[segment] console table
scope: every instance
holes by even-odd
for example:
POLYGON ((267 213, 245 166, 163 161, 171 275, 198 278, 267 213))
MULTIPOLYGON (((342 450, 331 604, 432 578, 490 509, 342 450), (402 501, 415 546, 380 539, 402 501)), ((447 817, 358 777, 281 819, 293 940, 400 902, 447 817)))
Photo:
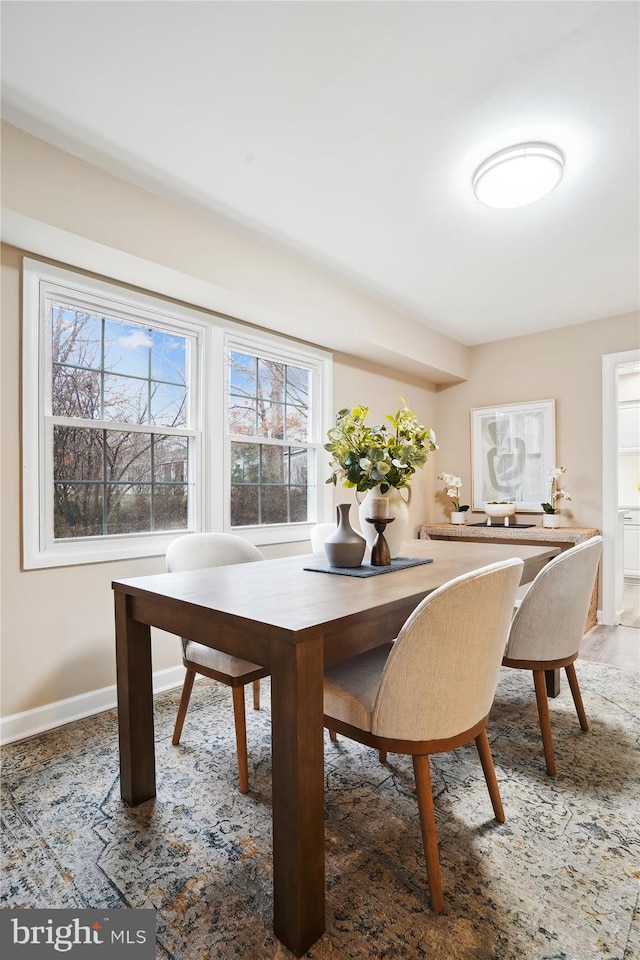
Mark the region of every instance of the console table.
MULTIPOLYGON (((530 545, 547 545, 552 544, 564 551, 599 534, 599 530, 592 528, 569 527, 545 528, 538 526, 523 528, 511 528, 495 523, 490 527, 465 524, 438 523, 420 525, 418 539, 426 539, 486 543, 497 542, 530 545)), ((598 593, 598 578, 596 577, 585 628, 585 633, 597 624, 598 593)), ((547 676, 548 694, 556 697, 559 690, 558 672, 554 671, 554 678, 547 676)))

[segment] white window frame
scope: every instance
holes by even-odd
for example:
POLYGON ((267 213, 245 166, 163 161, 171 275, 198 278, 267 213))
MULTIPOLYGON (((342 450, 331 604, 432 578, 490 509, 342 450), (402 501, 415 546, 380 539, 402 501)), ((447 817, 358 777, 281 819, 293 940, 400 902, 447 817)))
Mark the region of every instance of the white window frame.
MULTIPOLYGON (((64 302, 88 304, 103 312, 185 336, 190 342, 189 380, 190 396, 189 427, 180 432, 194 440, 188 481, 190 489, 188 531, 201 529, 203 522, 203 490, 206 485, 203 440, 207 433, 204 417, 210 406, 204 394, 208 378, 201 375, 202 357, 206 354, 210 328, 204 317, 183 307, 171 305, 163 301, 67 270, 25 258, 23 264, 22 448, 23 454, 23 568, 28 569, 83 564, 120 559, 162 555, 171 541, 183 531, 53 539, 53 421, 51 414, 51 357, 47 334, 45 303, 48 298, 58 298, 64 302)), ((96 421, 91 427, 113 428, 113 424, 96 421)))
POLYGON ((194 491, 190 506, 189 530, 223 530, 237 533, 258 545, 300 542, 309 539, 311 527, 332 515, 332 488, 325 483, 329 459, 323 447, 327 429, 332 422, 332 353, 282 336, 257 330, 211 312, 206 313, 74 272, 25 257, 23 261, 22 435, 22 488, 23 570, 160 556, 181 531, 53 540, 53 459, 45 422, 49 387, 44 300, 49 291, 59 296, 98 298, 101 311, 127 315, 138 322, 160 325, 192 339, 190 382, 196 453, 190 468, 194 491), (310 434, 315 452, 315 489, 308 522, 231 528, 230 520, 230 442, 226 422, 228 387, 226 358, 228 349, 247 350, 288 363, 307 367, 312 373, 310 434))
POLYGON ((328 458, 323 446, 331 417, 332 381, 332 358, 330 353, 273 335, 239 333, 228 331, 225 337, 224 354, 225 371, 224 386, 224 452, 225 468, 224 531, 241 535, 257 545, 301 541, 309 538, 311 528, 326 517, 331 509, 332 495, 325 481, 328 476, 328 458), (309 517, 307 521, 279 524, 232 526, 230 514, 231 500, 231 443, 238 440, 238 435, 230 435, 228 421, 229 374, 229 356, 231 351, 237 351, 280 362, 288 365, 304 367, 310 371, 309 439, 306 443, 291 442, 284 445, 305 446, 311 451, 309 485, 312 490, 309 500, 309 517))

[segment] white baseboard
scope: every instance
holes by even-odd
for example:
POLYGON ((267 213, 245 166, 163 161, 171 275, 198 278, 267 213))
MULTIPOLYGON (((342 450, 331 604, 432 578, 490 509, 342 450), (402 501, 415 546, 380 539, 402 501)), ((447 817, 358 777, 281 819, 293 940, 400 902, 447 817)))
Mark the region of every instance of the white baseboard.
MULTIPOLYGON (((7 744, 30 737, 80 719, 114 708, 117 703, 116 685, 59 701, 37 708, 5 717, 0 720, 0 744, 7 744)), ((182 685, 185 673, 183 666, 178 666, 153 673, 153 690, 154 694, 182 685)))
POLYGON ((615 609, 613 622, 609 622, 605 620, 602 610, 597 610, 597 624, 605 626, 618 626, 624 612, 624 608, 622 607, 619 609, 615 609))

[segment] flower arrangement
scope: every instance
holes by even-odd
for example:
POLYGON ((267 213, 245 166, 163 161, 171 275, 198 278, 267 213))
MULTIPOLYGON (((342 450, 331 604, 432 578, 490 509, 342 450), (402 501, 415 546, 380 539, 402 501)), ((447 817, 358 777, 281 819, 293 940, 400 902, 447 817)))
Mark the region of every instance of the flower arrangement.
POLYGON ((437 477, 445 482, 446 495, 450 498, 455 512, 464 512, 469 510, 469 505, 460 505, 460 491, 462 484, 461 478, 455 475, 448 473, 442 473, 437 477))
POLYGON ((384 495, 389 489, 407 486, 416 470, 424 465, 429 453, 437 449, 436 438, 433 430, 420 424, 414 414, 401 398, 403 405, 395 414, 388 414, 385 419, 391 423, 392 431, 385 425, 367 426, 365 422, 370 410, 364 405, 341 409, 336 416, 336 425, 327 432, 329 442, 323 446, 332 456, 332 473, 327 482, 336 485, 340 479, 346 487, 362 492, 378 487, 384 495))
POLYGON ((566 468, 562 466, 555 466, 548 474, 547 480, 550 485, 550 501, 541 505, 545 514, 557 514, 557 502, 563 498, 570 502, 572 499, 568 492, 562 489, 558 488, 558 481, 561 475, 566 472, 566 468))

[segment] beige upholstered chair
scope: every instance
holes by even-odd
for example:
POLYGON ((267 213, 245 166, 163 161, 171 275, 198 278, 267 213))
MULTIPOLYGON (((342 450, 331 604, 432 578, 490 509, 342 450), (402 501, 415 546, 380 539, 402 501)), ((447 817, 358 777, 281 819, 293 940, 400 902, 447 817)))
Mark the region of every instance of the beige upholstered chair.
POLYGON ((406 621, 394 643, 387 644, 331 666, 325 671, 324 698, 324 726, 378 750, 412 755, 432 909, 438 913, 444 909, 429 761, 429 754, 451 750, 475 740, 496 819, 504 823, 504 814, 486 731, 488 715, 492 705, 517 588, 523 570, 523 561, 515 559, 487 566, 448 582, 424 599, 406 621))
MULTIPOLYGON (((240 793, 248 792, 248 771, 244 687, 249 683, 253 683, 253 703, 255 710, 260 708, 260 679, 269 675, 269 670, 257 664, 242 660, 193 641, 183 638, 183 663, 186 673, 172 741, 174 745, 178 746, 196 674, 201 674, 231 687, 234 712, 240 793)), ((249 562, 263 559, 261 552, 252 544, 238 536, 220 533, 204 533, 183 535, 172 542, 167 550, 166 561, 168 572, 175 572, 249 562)))
POLYGON ((556 769, 545 678, 545 671, 564 667, 582 731, 588 731, 588 726, 574 665, 583 635, 602 547, 602 537, 597 536, 569 549, 553 559, 538 573, 517 608, 511 626, 503 663, 508 667, 533 671, 535 690, 547 772, 551 776, 555 775, 556 769))
POLYGON ((336 523, 321 523, 314 526, 311 531, 310 536, 313 554, 322 552, 324 543, 327 537, 331 535, 336 529, 336 523))

